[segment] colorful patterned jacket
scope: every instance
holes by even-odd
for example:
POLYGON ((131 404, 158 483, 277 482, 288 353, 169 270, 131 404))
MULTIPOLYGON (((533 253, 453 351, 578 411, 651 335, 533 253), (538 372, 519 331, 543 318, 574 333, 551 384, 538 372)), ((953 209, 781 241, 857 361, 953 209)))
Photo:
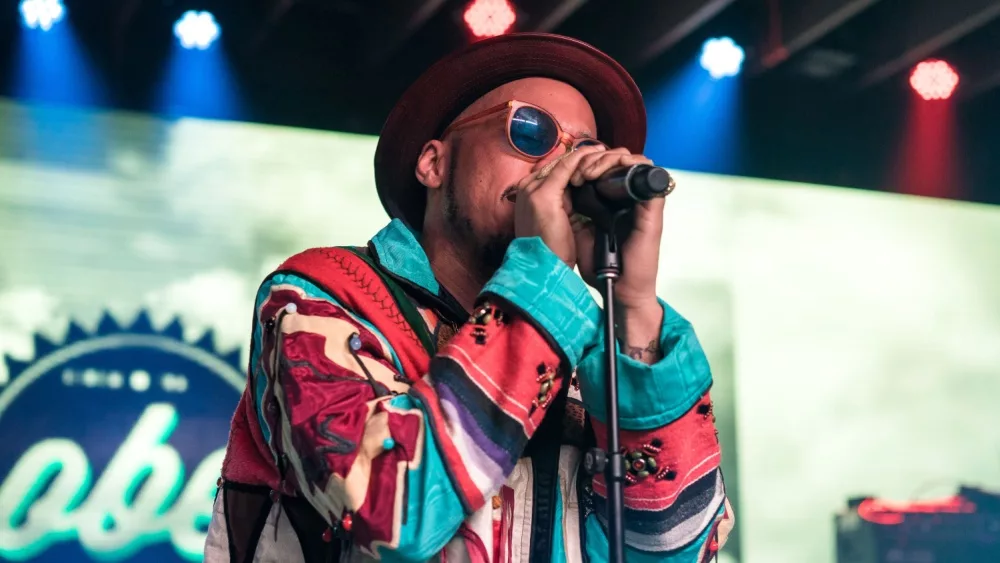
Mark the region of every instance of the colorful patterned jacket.
MULTIPOLYGON (((471 317, 440 287, 414 234, 394 220, 361 252, 330 248, 309 250, 290 259, 261 285, 256 300, 247 388, 236 411, 205 550, 206 561, 317 561, 382 559, 392 561, 556 562, 607 561, 603 477, 585 474, 580 454, 590 445, 605 446, 601 312, 584 283, 537 238, 515 240, 499 270, 487 284, 471 317)), ((664 358, 650 367, 619 353, 622 439, 629 465, 625 491, 627 560, 697 563, 710 560, 734 523, 719 468, 720 451, 708 392, 712 381, 706 358, 689 323, 663 302, 664 319, 660 339, 664 358)))

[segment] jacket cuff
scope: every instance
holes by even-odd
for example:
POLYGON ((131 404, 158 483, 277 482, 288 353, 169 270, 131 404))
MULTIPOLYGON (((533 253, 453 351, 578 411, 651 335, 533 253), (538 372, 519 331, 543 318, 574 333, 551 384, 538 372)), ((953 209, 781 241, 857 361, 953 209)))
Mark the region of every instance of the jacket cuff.
POLYGON ((542 242, 541 237, 515 238, 507 251, 502 265, 483 289, 481 295, 496 295, 519 309, 526 315, 557 344, 573 369, 578 365, 583 355, 584 348, 594 340, 598 326, 599 308, 582 279, 578 276, 542 242))
MULTIPOLYGON (((619 410, 621 428, 628 430, 649 430, 669 424, 688 411, 711 386, 712 380, 709 364, 691 324, 663 301, 658 300, 664 312, 659 342, 663 355, 661 360, 651 366, 633 359, 620 351, 617 341, 619 410)), ((605 344, 602 336, 597 345, 589 349, 581 362, 577 373, 585 408, 589 414, 606 423, 606 372, 603 359, 605 344)), ((596 333, 603 336, 603 329, 596 333)))

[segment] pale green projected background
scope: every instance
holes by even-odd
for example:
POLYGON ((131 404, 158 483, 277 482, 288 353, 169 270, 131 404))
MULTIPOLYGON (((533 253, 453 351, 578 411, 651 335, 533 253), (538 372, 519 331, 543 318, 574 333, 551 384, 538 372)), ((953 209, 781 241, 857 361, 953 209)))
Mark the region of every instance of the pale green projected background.
MULTIPOLYGON (((694 323, 712 362, 727 481, 736 502, 741 561, 752 563, 829 563, 834 560, 833 517, 850 496, 869 494, 900 500, 951 494, 960 483, 1000 490, 1000 214, 998 208, 840 189, 677 172, 678 189, 669 197, 659 293, 694 323)), ((34 333, 61 340, 71 320, 92 327, 105 309, 126 320, 147 309, 156 324, 179 316, 189 339, 212 327, 220 348, 246 346, 253 298, 259 280, 283 258, 309 246, 363 243, 387 222, 371 183, 375 138, 238 123, 194 120, 164 121, 141 115, 27 107, 0 101, 0 353, 27 360, 34 357, 34 333)), ((218 424, 227 425, 238 395, 220 397, 218 424)), ((0 362, 0 392, 12 382, 0 362)), ((5 530, 17 524, 0 521, 0 545, 5 530)))

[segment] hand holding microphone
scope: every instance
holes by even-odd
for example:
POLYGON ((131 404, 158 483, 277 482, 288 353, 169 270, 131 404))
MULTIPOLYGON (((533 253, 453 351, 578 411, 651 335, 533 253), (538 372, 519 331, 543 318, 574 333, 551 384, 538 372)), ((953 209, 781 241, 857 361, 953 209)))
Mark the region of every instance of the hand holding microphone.
POLYGON ((575 215, 581 215, 591 220, 582 224, 577 220, 573 221, 579 270, 591 286, 595 283, 594 261, 595 223, 607 228, 608 218, 627 210, 627 219, 614 226, 619 236, 622 271, 616 286, 616 299, 624 312, 632 309, 655 313, 659 311, 656 294, 656 283, 663 226, 665 198, 676 187, 673 179, 665 169, 656 166, 645 156, 632 154, 624 149, 614 149, 599 153, 592 153, 582 159, 576 173, 572 177, 568 195, 575 215), (622 233, 627 230, 627 237, 622 233))
POLYGON ((624 269, 617 285, 617 296, 625 308, 656 306, 656 280, 665 196, 672 191, 674 184, 666 170, 655 166, 645 156, 632 154, 625 149, 606 149, 602 147, 586 146, 567 154, 521 180, 516 187, 515 210, 515 237, 539 236, 552 251, 571 267, 578 266, 583 277, 593 285, 594 277, 594 224, 576 220, 578 216, 597 217, 612 212, 633 208, 632 229, 621 250, 624 269))
POLYGON ((633 207, 636 203, 664 197, 670 194, 675 186, 674 180, 666 169, 648 164, 633 164, 635 165, 617 167, 606 171, 593 180, 583 182, 579 187, 570 190, 574 211, 579 214, 592 218, 597 214, 603 212, 613 212, 633 207))

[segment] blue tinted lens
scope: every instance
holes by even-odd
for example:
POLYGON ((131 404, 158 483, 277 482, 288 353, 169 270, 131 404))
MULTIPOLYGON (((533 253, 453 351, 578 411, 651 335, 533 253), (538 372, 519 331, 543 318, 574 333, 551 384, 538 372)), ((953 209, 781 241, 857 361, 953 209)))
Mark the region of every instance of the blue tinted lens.
POLYGON ((526 106, 517 109, 512 116, 510 124, 510 138, 513 145, 528 156, 541 157, 549 153, 557 143, 559 136, 558 128, 549 115, 535 108, 526 106))
POLYGON ((571 150, 576 150, 582 147, 591 146, 603 146, 604 144, 600 141, 593 139, 589 139, 585 138, 577 141, 571 150))

